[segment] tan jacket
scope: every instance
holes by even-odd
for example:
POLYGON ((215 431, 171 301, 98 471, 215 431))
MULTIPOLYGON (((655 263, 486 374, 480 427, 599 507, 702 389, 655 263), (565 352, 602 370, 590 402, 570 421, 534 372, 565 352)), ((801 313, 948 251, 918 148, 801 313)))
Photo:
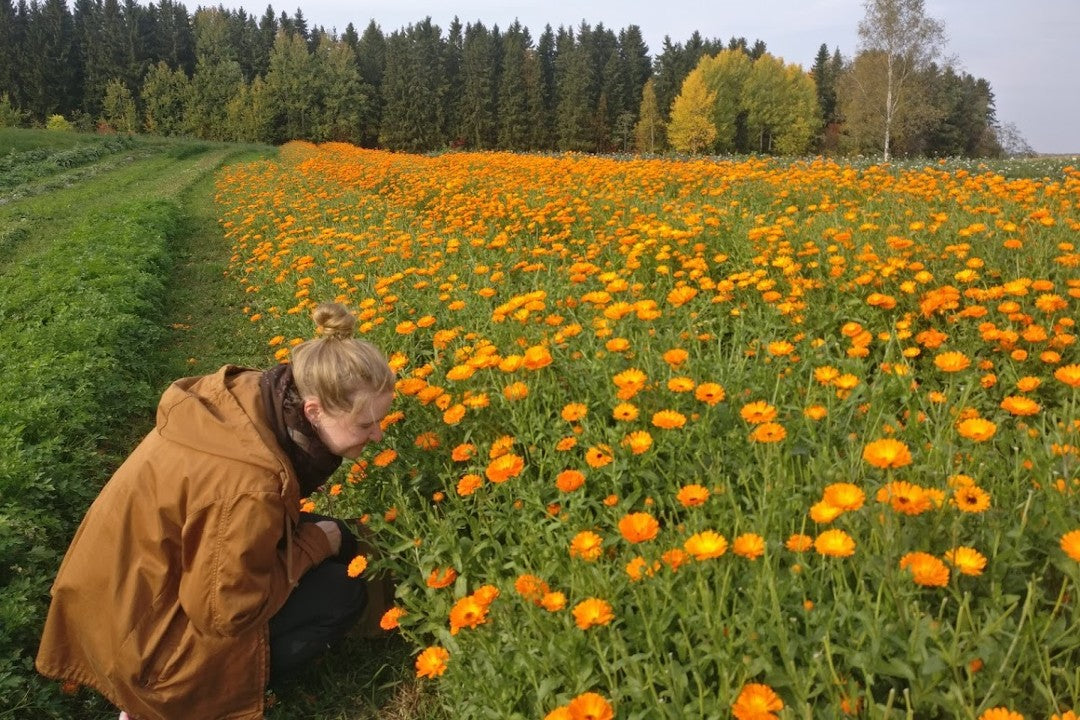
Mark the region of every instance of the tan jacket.
POLYGON ((300 576, 332 554, 325 532, 311 523, 297 524, 299 509, 298 484, 292 467, 269 429, 259 389, 260 372, 228 365, 212 375, 178 380, 161 396, 156 426, 112 477, 88 511, 64 559, 52 589, 52 601, 37 658, 37 669, 46 676, 91 686, 138 720, 205 720, 263 717, 263 702, 269 667, 268 620, 283 604, 300 576))

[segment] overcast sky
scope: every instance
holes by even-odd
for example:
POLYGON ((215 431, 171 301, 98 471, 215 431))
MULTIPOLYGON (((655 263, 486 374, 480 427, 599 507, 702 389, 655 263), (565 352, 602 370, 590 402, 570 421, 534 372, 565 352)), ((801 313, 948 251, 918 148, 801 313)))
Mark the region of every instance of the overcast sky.
MULTIPOLYGON (((857 51, 857 24, 864 14, 862 0, 593 0, 585 3, 560 0, 369 0, 357 3, 331 0, 270 0, 276 13, 294 14, 297 2, 310 27, 319 25, 342 32, 351 21, 360 33, 374 19, 386 35, 429 16, 444 32, 455 15, 464 23, 480 21, 489 28, 497 24, 503 30, 516 18, 538 39, 545 25, 575 27, 583 20, 594 26, 600 23, 616 32, 631 24, 639 26, 654 58, 666 34, 674 42, 684 42, 696 29, 706 38, 746 37, 748 41, 763 40, 770 53, 809 69, 822 42, 849 58, 857 51)), ((1037 152, 1080 154, 1080 0, 925 0, 926 14, 943 22, 948 36, 948 53, 956 58, 961 69, 989 81, 995 96, 998 122, 1013 124, 1037 152)), ((227 7, 243 6, 246 11, 260 17, 267 7, 258 0, 222 3, 227 7)))

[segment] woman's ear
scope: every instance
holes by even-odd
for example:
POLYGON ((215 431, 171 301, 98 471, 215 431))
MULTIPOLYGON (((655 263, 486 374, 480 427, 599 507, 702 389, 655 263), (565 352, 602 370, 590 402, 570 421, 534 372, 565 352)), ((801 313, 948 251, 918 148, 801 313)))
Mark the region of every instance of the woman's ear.
POLYGON ((303 406, 303 411, 306 418, 312 425, 317 427, 322 413, 321 403, 315 398, 304 399, 303 406))

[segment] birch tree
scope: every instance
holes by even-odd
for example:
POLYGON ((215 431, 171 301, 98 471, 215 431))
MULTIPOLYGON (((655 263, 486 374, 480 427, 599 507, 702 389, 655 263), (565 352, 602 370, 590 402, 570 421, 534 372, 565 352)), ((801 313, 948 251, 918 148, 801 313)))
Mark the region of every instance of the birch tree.
POLYGON ((865 16, 858 24, 859 46, 860 52, 880 55, 879 71, 873 74, 854 78, 856 87, 855 99, 871 105, 870 112, 881 117, 883 134, 882 143, 884 161, 889 161, 891 143, 897 119, 903 115, 904 106, 914 94, 912 86, 918 81, 918 72, 942 56, 946 40, 944 26, 941 22, 926 15, 923 0, 864 0, 865 16))

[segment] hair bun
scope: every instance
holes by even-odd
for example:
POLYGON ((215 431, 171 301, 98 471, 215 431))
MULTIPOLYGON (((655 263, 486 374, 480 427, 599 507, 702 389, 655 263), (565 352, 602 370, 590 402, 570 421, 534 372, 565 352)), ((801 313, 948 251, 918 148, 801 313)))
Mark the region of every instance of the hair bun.
POLYGON ((348 339, 354 336, 356 324, 356 318, 343 304, 333 302, 319 304, 312 313, 312 317, 317 327, 317 331, 323 339, 348 339))

